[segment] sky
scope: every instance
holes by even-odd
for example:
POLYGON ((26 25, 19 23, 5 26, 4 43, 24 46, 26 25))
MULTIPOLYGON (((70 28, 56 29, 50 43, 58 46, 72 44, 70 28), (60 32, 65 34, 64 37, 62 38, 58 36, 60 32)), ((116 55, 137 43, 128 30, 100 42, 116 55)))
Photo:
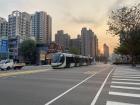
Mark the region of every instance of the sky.
POLYGON ((53 31, 52 36, 53 34, 53 39, 54 41, 55 32, 56 34, 57 30, 64 30, 66 34, 67 33, 71 35, 71 38, 76 38, 78 34, 82 33, 81 32, 82 27, 86 27, 92 29, 97 36, 99 40, 99 49, 102 49, 103 44, 105 43, 109 46, 110 50, 110 53, 112 53, 114 48, 118 45, 119 42, 117 37, 113 37, 115 36, 109 34, 106 30, 108 29, 107 23, 108 19, 108 16, 113 9, 119 8, 123 6, 128 6, 136 4, 140 2, 139 0, 0 0, 0 17, 2 17, 7 18, 9 14, 11 14, 12 11, 17 10, 21 11, 21 12, 25 11, 31 14, 32 14, 37 11, 46 11, 50 16, 51 14, 53 25, 53 31))

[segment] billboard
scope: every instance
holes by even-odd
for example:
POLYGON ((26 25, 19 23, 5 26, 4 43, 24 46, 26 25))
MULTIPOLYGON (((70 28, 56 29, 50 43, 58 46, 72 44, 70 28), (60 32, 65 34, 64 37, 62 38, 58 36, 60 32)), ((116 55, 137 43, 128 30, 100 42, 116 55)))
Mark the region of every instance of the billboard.
POLYGON ((8 40, 4 39, 6 40, 0 40, 0 53, 8 53, 8 40))

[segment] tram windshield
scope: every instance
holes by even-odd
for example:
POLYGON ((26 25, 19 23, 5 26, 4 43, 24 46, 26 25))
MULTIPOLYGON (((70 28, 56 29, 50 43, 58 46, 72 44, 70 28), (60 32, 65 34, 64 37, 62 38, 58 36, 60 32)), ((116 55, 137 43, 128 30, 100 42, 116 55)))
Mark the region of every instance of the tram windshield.
POLYGON ((62 54, 54 54, 53 59, 53 61, 51 62, 56 63, 63 63, 64 61, 64 55, 62 54))

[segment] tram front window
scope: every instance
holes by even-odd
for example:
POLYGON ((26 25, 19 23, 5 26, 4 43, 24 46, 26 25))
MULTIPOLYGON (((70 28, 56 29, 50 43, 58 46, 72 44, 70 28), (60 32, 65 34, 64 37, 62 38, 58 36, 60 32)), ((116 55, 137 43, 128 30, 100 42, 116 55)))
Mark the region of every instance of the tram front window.
POLYGON ((64 55, 60 55, 60 62, 63 63, 64 61, 64 55))
POLYGON ((55 54, 53 57, 53 63, 63 63, 64 61, 64 55, 60 54, 55 54))

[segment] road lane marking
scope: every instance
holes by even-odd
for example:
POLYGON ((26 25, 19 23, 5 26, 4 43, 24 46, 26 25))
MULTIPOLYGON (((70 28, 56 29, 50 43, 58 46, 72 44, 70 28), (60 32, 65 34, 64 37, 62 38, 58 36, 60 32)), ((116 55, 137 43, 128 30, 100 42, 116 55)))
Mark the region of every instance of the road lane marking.
POLYGON ((84 72, 84 74, 95 74, 97 72, 93 71, 86 71, 88 72, 84 72))
POLYGON ((109 95, 113 95, 122 96, 131 97, 140 98, 140 94, 127 93, 121 92, 115 92, 111 91, 110 90, 109 95))
POLYGON ((114 80, 125 81, 132 81, 136 82, 140 81, 140 79, 120 79, 115 78, 111 79, 114 80))
POLYGON ((117 102, 111 101, 107 101, 106 105, 139 105, 137 104, 133 104, 127 103, 117 102))
POLYGON ((32 70, 30 71, 26 71, 16 72, 2 73, 0 75, 0 79, 2 77, 6 77, 19 75, 30 74, 44 72, 49 70, 32 70))
POLYGON ((127 89, 136 90, 140 90, 140 88, 136 87, 132 87, 120 86, 111 85, 111 88, 123 89, 127 89))
POLYGON ((140 83, 128 82, 117 82, 113 81, 112 84, 122 84, 135 85, 140 85, 140 83))
POLYGON ((62 93, 58 96, 46 103, 45 105, 50 105, 51 104, 60 98, 74 89, 88 80, 93 77, 97 74, 100 74, 98 73, 102 72, 106 70, 105 68, 104 70, 97 72, 94 74, 88 77, 76 85, 66 91, 62 93))
POLYGON ((109 73, 105 79, 97 93, 92 102, 91 105, 95 105, 97 100, 98 100, 98 98, 100 94, 103 89, 103 88, 105 85, 110 75, 114 70, 114 67, 109 73))

